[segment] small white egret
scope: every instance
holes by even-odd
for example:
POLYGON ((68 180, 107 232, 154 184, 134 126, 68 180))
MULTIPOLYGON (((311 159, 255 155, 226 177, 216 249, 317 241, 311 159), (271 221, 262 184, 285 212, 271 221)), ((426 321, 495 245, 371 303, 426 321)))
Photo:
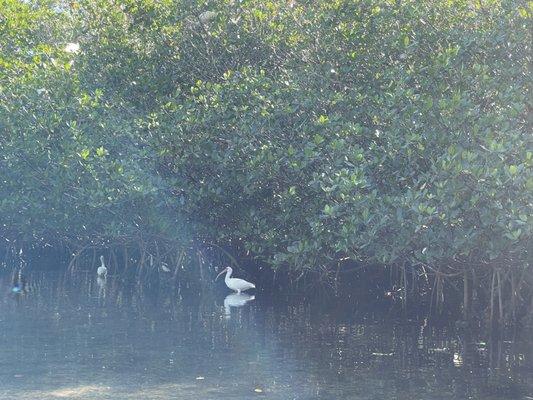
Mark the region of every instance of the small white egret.
POLYGON ((227 287, 235 291, 239 294, 243 291, 250 289, 255 288, 254 284, 239 278, 231 278, 232 273, 233 271, 231 267, 227 267, 219 273, 216 278, 215 281, 226 271, 225 282, 227 287))
POLYGON ((107 274, 107 268, 106 268, 103 255, 100 256, 101 265, 97 270, 97 274, 99 277, 103 277, 105 278, 107 274))

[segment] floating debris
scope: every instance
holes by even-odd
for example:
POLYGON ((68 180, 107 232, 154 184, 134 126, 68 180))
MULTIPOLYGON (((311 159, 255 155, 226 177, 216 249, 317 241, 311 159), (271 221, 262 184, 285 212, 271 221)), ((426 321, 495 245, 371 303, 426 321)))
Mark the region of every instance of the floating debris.
POLYGON ((259 388, 255 388, 254 391, 256 393, 263 393, 263 389, 259 388))
POLYGON ((196 380, 203 380, 206 378, 202 376, 198 376, 197 378, 196 376, 196 380))
POLYGON ((463 359, 462 355, 458 353, 454 353, 453 358, 453 363, 455 367, 461 367, 463 364, 463 359))
POLYGON ((432 348, 428 349, 428 351, 433 352, 439 353, 443 353, 448 351, 448 348, 444 347, 445 348, 432 348))
POLYGON ((375 352, 371 354, 374 356, 393 356, 394 354, 393 352, 389 353, 385 353, 375 352))

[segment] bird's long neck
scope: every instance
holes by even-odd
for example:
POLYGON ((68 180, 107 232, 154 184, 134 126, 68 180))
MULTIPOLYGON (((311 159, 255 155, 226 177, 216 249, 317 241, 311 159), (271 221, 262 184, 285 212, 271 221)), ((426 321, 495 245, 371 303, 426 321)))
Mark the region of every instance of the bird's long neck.
POLYGON ((105 265, 103 257, 101 258, 100 259, 101 263, 101 267, 104 267, 105 269, 105 265))
POLYGON ((225 276, 225 280, 226 284, 230 279, 232 274, 232 269, 228 269, 225 276))

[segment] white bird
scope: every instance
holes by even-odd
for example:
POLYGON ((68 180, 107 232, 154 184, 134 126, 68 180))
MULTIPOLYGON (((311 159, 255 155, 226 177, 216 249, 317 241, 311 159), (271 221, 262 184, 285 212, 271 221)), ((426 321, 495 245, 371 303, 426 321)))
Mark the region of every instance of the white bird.
POLYGON ((239 294, 243 291, 250 289, 255 288, 254 284, 239 278, 231 278, 232 273, 233 271, 231 267, 227 267, 219 273, 216 278, 215 281, 226 271, 225 282, 227 287, 235 291, 239 294))
POLYGON ((104 257, 102 254, 100 257, 101 265, 97 270, 97 275, 100 277, 106 277, 107 273, 107 269, 104 262, 104 257))

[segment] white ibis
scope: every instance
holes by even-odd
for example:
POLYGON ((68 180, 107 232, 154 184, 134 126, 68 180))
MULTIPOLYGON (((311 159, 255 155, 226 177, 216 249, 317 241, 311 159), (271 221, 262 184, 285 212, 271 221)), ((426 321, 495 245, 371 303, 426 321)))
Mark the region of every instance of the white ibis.
POLYGON ((219 273, 216 278, 215 281, 225 272, 226 272, 225 280, 225 284, 231 289, 235 291, 239 294, 243 291, 250 289, 255 288, 254 284, 239 278, 231 278, 232 273, 233 271, 231 267, 227 267, 219 273))
POLYGON ((105 278, 107 274, 107 269, 104 262, 104 257, 102 254, 100 257, 101 265, 97 270, 97 274, 99 277, 103 277, 105 278))

